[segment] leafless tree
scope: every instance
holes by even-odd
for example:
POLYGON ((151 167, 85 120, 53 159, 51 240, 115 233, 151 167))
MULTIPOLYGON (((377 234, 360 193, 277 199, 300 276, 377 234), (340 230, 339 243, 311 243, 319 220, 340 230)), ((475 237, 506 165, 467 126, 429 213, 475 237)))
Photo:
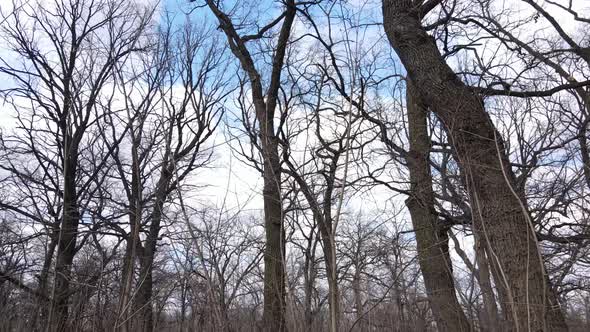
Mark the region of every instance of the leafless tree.
MULTIPOLYGON (((18 60, 13 62, 4 57, 0 71, 16 82, 15 87, 3 91, 6 98, 10 98, 15 109, 27 107, 29 116, 20 113, 22 124, 29 137, 25 139, 39 163, 38 170, 47 177, 42 182, 52 186, 54 196, 51 211, 61 210, 59 218, 52 226, 51 235, 55 251, 55 278, 50 295, 49 324, 52 330, 62 330, 71 324, 68 320, 72 263, 79 248, 78 237, 80 220, 89 213, 84 210, 87 206, 81 200, 82 194, 92 186, 110 150, 89 174, 85 172, 83 166, 84 161, 80 156, 89 143, 94 144, 92 136, 87 134, 95 122, 103 120, 95 114, 96 106, 104 88, 112 78, 115 67, 132 53, 141 49, 141 35, 151 20, 152 9, 106 1, 95 2, 77 1, 72 3, 57 2, 45 5, 14 2, 12 11, 3 14, 3 37, 18 60), (51 147, 49 156, 35 146, 39 138, 37 133, 43 136, 51 147)), ((25 175, 27 171, 13 167, 15 175, 25 175)))

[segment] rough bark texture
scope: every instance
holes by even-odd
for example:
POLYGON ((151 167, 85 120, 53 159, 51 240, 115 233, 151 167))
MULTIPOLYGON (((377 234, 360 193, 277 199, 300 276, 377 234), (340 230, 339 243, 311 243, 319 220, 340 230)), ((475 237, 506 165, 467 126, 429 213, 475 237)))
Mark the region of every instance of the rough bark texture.
POLYGON ((502 300, 510 309, 505 312, 512 330, 523 331, 567 331, 563 314, 546 278, 536 241, 530 225, 525 205, 512 189, 515 182, 502 142, 483 106, 483 100, 464 84, 444 61, 433 38, 428 35, 421 25, 420 12, 410 0, 383 0, 384 27, 390 42, 407 70, 408 75, 419 91, 420 97, 442 121, 448 134, 467 186, 473 211, 475 229, 485 240, 492 252, 491 259, 496 260, 501 270, 500 274, 508 291, 502 300))
POLYGON ((429 156, 431 144, 427 129, 427 109, 420 103, 415 90, 411 83, 407 84, 407 109, 410 149, 407 158, 411 184, 411 195, 406 201, 411 217, 416 237, 419 262, 430 304, 439 331, 471 331, 471 326, 462 309, 456 296, 450 256, 448 250, 448 237, 445 229, 441 228, 438 224, 434 209, 434 196, 432 186, 432 178, 430 173, 429 156))

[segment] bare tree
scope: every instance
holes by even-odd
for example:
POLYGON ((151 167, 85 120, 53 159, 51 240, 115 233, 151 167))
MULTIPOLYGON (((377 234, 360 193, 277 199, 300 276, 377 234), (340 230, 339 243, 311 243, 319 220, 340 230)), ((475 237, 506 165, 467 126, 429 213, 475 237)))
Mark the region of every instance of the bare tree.
POLYGON ((410 81, 407 85, 407 105, 410 151, 408 157, 408 167, 412 184, 411 195, 406 202, 411 215, 416 235, 418 246, 421 247, 420 262, 421 269, 429 295, 430 303, 437 321, 437 326, 440 331, 468 331, 472 329, 456 297, 452 269, 452 265, 448 251, 448 242, 447 229, 441 226, 436 215, 432 181, 430 173, 429 154, 431 144, 427 129, 427 121, 428 114, 425 106, 420 100, 415 88, 410 81))
POLYGON ((498 281, 506 290, 507 297, 502 299, 507 317, 511 322, 514 329, 543 329, 566 330, 565 321, 557 300, 548 283, 543 261, 540 255, 530 216, 523 197, 515 193, 515 179, 500 137, 484 108, 483 100, 461 81, 445 62, 434 40, 427 33, 421 22, 422 17, 440 2, 437 1, 416 4, 411 1, 383 1, 384 26, 389 39, 407 70, 412 82, 419 87, 419 94, 422 99, 442 121, 448 133, 468 189, 475 222, 475 231, 481 233, 490 249, 495 267, 503 279, 498 281))
POLYGON ((80 204, 80 193, 94 180, 92 174, 82 183, 78 182, 81 174, 79 154, 85 143, 85 134, 98 119, 94 115, 95 107, 103 89, 111 78, 115 66, 141 47, 140 38, 150 20, 152 11, 148 9, 106 1, 95 2, 77 1, 69 3, 56 2, 51 5, 42 5, 13 3, 14 10, 3 15, 3 34, 12 51, 22 59, 20 63, 10 62, 3 58, 0 72, 15 80, 17 87, 4 92, 13 98, 25 98, 32 112, 46 121, 48 129, 52 131, 53 148, 58 151, 58 159, 54 160, 60 172, 62 184, 58 186, 60 199, 59 208, 63 210, 56 232, 55 280, 51 294, 51 307, 49 311, 49 324, 52 330, 64 330, 68 325, 71 272, 73 260, 78 249, 77 242, 79 223, 85 212, 80 204))
POLYGON ((529 0, 235 1, 211 0, 152 5, 101 0, 13 1, 0 8, 0 141, 0 319, 9 331, 117 330, 244 331, 405 331, 588 330, 590 251, 588 92, 590 81, 588 11, 580 1, 529 0))
POLYGON ((281 74, 292 28, 296 13, 296 2, 292 0, 287 1, 280 15, 269 23, 251 33, 243 36, 232 20, 232 16, 226 13, 234 10, 223 9, 218 2, 207 0, 207 4, 219 22, 219 26, 226 35, 231 50, 240 63, 242 68, 247 74, 250 84, 251 93, 259 129, 258 138, 263 161, 264 197, 264 211, 266 238, 266 246, 264 260, 265 265, 264 328, 271 331, 283 331, 285 327, 285 293, 284 238, 282 201, 281 192, 281 180, 279 144, 274 122, 279 89, 281 84, 281 74), (281 24, 273 51, 269 76, 265 88, 262 75, 257 68, 256 63, 247 44, 251 43, 266 37, 267 33, 279 25, 281 24))
POLYGON ((123 124, 118 121, 120 116, 109 116, 110 128, 104 128, 105 141, 112 142, 115 176, 119 180, 127 201, 122 203, 128 212, 130 231, 118 228, 127 243, 117 326, 123 329, 138 329, 150 331, 154 329, 152 304, 153 298, 153 278, 154 260, 161 235, 160 231, 167 219, 166 205, 173 201, 187 176, 210 161, 213 152, 204 145, 211 137, 223 114, 224 108, 221 102, 229 92, 222 66, 224 62, 224 49, 208 38, 206 30, 188 23, 175 32, 169 22, 158 31, 158 39, 147 54, 135 64, 119 67, 119 95, 123 96, 124 112, 123 124), (126 160, 123 147, 116 145, 121 129, 129 134, 131 161, 126 160), (133 284, 136 259, 140 265, 135 288, 133 284))

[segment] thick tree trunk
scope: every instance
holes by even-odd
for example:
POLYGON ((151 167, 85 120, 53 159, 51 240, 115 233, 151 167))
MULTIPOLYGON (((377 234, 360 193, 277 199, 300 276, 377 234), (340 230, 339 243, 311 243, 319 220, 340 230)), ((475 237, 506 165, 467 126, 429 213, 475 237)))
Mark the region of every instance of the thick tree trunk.
POLYGON ((407 160, 410 174, 411 188, 411 195, 406 201, 411 217, 416 236, 419 263, 432 311, 439 331, 471 331, 471 326, 464 313, 456 296, 450 256, 448 250, 448 238, 445 230, 439 227, 434 208, 434 198, 429 161, 429 155, 431 144, 427 129, 427 110, 417 98, 415 88, 408 82, 407 89, 407 109, 410 149, 407 160))
MULTIPOLYGON (((149 253, 144 253, 140 258, 140 271, 134 304, 134 308, 133 312, 135 316, 133 319, 133 331, 141 331, 150 332, 154 330, 152 295, 153 278, 152 277, 153 254, 149 253)), ((147 247, 145 252, 148 252, 147 247)))
POLYGON ((384 27, 391 44, 404 64, 410 78, 417 88, 421 98, 441 120, 453 145, 455 157, 459 164, 469 192, 474 218, 475 232, 479 233, 491 250, 491 259, 496 260, 501 271, 500 275, 507 288, 506 296, 502 300, 511 309, 505 312, 513 330, 526 331, 567 331, 563 314, 546 278, 526 204, 514 193, 515 180, 501 140, 483 106, 483 100, 464 84, 444 61, 433 38, 428 35, 421 24, 420 13, 409 0, 383 0, 384 27))
POLYGON ((72 265, 76 251, 76 246, 78 227, 80 216, 78 209, 76 185, 77 149, 72 147, 67 150, 64 162, 64 182, 63 205, 63 214, 58 242, 55 272, 56 272, 54 290, 55 291, 50 312, 50 328, 54 331, 62 331, 67 330, 70 292, 70 282, 72 265))
POLYGON ((153 307, 152 303, 153 289, 153 266, 157 248, 157 243, 163 215, 163 208, 168 196, 168 191, 173 174, 172 162, 168 162, 162 168, 160 177, 157 184, 153 210, 150 216, 150 227, 145 239, 143 249, 139 259, 140 265, 140 272, 137 287, 137 292, 134 304, 134 310, 136 317, 134 320, 136 323, 135 329, 137 330, 150 332, 154 330, 153 307))

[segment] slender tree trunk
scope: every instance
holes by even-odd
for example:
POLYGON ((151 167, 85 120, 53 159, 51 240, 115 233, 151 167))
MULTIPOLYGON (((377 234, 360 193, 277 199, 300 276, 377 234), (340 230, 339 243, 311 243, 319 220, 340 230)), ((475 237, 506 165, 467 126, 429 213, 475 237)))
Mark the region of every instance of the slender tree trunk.
MULTIPOLYGON (((50 241, 48 245, 46 254, 39 278, 38 291, 39 293, 51 298, 51 295, 48 290, 48 285, 49 275, 58 239, 58 231, 54 230, 50 237, 50 241)), ((35 316, 35 320, 32 325, 34 326, 35 330, 41 331, 46 329, 48 310, 48 302, 42 299, 38 299, 38 303, 37 305, 38 311, 35 316)))
POLYGON ((396 331, 403 331, 409 328, 408 320, 406 316, 406 311, 404 303, 404 298, 407 289, 404 285, 400 285, 400 281, 394 280, 394 289, 395 307, 397 310, 397 316, 392 315, 392 322, 395 321, 396 316, 398 320, 397 323, 399 327, 396 331))
POLYGON ((583 299, 584 303, 584 307, 585 319, 586 327, 590 329, 590 296, 586 295, 583 299))
MULTIPOLYGON (((587 137, 586 123, 584 123, 579 131, 579 136, 578 140, 580 147, 580 153, 583 164, 583 173, 586 184, 590 189, 590 154, 588 146, 587 137)), ((588 105, 588 109, 590 110, 590 105, 588 105)))
POLYGON ((229 16, 220 10, 217 3, 211 0, 206 0, 207 4, 218 19, 221 28, 226 34, 230 48, 249 78, 253 103, 259 128, 259 135, 263 164, 263 188, 264 218, 266 238, 266 244, 264 252, 264 309, 263 318, 265 330, 275 332, 286 331, 285 320, 286 311, 284 258, 285 252, 285 237, 283 225, 283 215, 281 191, 281 177, 279 147, 279 140, 275 133, 274 120, 279 90, 281 83, 281 74, 287 49, 292 26, 296 15, 297 3, 293 0, 285 0, 285 12, 272 59, 270 78, 266 94, 264 93, 261 76, 249 51, 245 41, 236 30, 229 16))
POLYGON ((139 236, 141 228, 142 208, 142 194, 140 165, 138 148, 140 147, 142 138, 141 127, 139 125, 138 132, 132 131, 131 135, 132 139, 131 155, 132 153, 131 178, 130 188, 127 189, 128 194, 129 210, 128 215, 129 219, 130 231, 129 237, 126 241, 126 247, 123 268, 117 320, 118 329, 122 332, 130 331, 132 320, 129 315, 132 289, 133 289, 133 278, 135 270, 135 263, 138 249, 140 249, 140 240, 139 236))
POLYGON ((305 256, 304 275, 304 281, 305 297, 304 301, 305 309, 305 331, 311 332, 313 329, 313 316, 312 305, 313 289, 315 281, 316 272, 315 267, 315 252, 317 241, 313 236, 313 230, 309 235, 308 244, 305 256))
POLYGON ((383 0, 384 27, 391 44, 399 56, 407 71, 410 78, 417 88, 421 98, 442 121, 453 145, 455 157, 459 164, 469 192, 474 218, 475 230, 491 249, 491 259, 497 260, 501 278, 506 286, 508 296, 502 299, 511 308, 506 314, 513 330, 526 331, 567 331, 563 314, 546 276, 528 211, 522 197, 514 194, 515 180, 501 139, 484 108, 483 100, 464 84, 444 61, 433 38, 427 34, 421 24, 420 13, 409 0, 383 0))
POLYGON ((494 293, 492 288, 491 277, 488 260, 485 254, 485 247, 478 238, 475 245, 475 250, 478 269, 477 268, 479 286, 482 294, 484 306, 484 314, 483 331, 499 331, 499 316, 494 293))
POLYGON ((333 158, 329 168, 329 179, 326 183, 326 188, 324 194, 323 202, 318 202, 316 197, 308 184, 286 157, 285 161, 289 168, 289 174, 294 178, 310 206, 316 222, 319 227, 319 231, 325 263, 328 282, 329 322, 329 330, 333 332, 339 330, 340 303, 339 294, 335 236, 334 231, 334 223, 332 217, 332 197, 334 186, 334 182, 338 159, 338 154, 333 158))
MULTIPOLYGON (((119 300, 117 314, 117 318, 115 324, 117 326, 116 330, 123 332, 130 331, 130 325, 128 311, 129 300, 131 295, 131 289, 133 274, 133 260, 132 247, 134 228, 132 225, 130 234, 130 238, 126 240, 126 245, 125 254, 123 258, 123 269, 121 273, 121 284, 119 294, 119 300)), ((130 224, 132 223, 133 217, 130 216, 130 224)))
POLYGON ((262 143, 262 153, 264 157, 264 170, 263 175, 264 185, 263 189, 264 215, 266 238, 266 244, 264 252, 264 312, 265 330, 270 331, 285 331, 285 309, 286 305, 285 294, 285 275, 283 263, 285 242, 282 211, 280 163, 278 149, 278 139, 274 133, 273 118, 269 121, 263 120, 264 115, 260 114, 258 118, 261 123, 260 139, 262 143))
POLYGON ((416 95, 415 89, 409 81, 407 87, 407 109, 410 149, 407 160, 410 174, 411 188, 411 195, 406 201, 411 217, 416 236, 419 263, 432 311, 439 331, 471 331, 471 327, 456 296, 452 268, 452 264, 448 250, 448 238, 446 234, 446 230, 439 227, 434 208, 434 198, 429 161, 429 155, 431 144, 427 128, 427 110, 416 95))
POLYGON ((340 314, 340 303, 338 282, 338 278, 336 270, 336 258, 334 254, 334 238, 329 235, 323 235, 322 239, 324 243, 324 254, 326 262, 326 271, 328 282, 328 297, 330 315, 329 330, 334 332, 339 330, 340 314))
POLYGON ((180 331, 183 332, 185 331, 186 311, 187 313, 188 287, 189 289, 188 282, 188 275, 187 277, 185 274, 183 282, 182 280, 181 293, 181 297, 180 324, 180 331))

